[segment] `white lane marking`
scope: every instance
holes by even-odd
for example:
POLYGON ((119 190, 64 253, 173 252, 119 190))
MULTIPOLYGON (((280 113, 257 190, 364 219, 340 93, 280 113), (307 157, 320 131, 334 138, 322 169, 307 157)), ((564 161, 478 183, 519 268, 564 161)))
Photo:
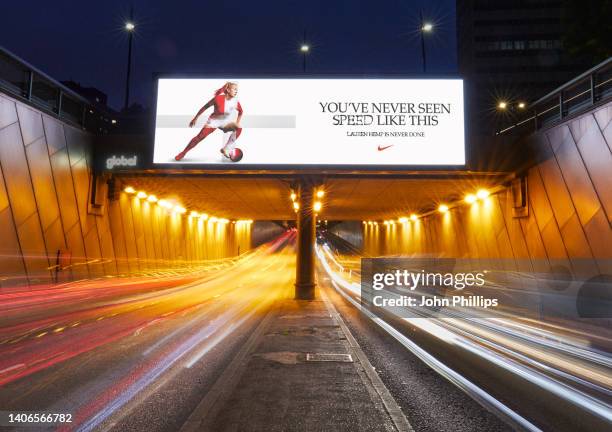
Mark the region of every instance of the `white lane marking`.
POLYGON ((2 370, 0 370, 0 374, 1 374, 24 367, 25 367, 25 364, 21 363, 9 367, 2 370))
POLYGON ((543 432, 539 428, 473 383, 458 373, 448 367, 406 337, 390 325, 367 310, 346 294, 332 281, 335 289, 352 304, 359 307, 362 312, 426 364, 461 389, 476 399, 481 401, 489 405, 527 430, 535 432, 543 432))

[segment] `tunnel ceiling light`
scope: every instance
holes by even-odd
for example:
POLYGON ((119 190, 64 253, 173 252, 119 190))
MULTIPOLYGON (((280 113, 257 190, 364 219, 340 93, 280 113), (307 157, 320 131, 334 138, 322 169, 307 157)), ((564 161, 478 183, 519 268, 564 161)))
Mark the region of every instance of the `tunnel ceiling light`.
POLYGON ((293 202, 293 207, 296 211, 299 210, 299 203, 297 202, 293 202))
POLYGON ((319 201, 315 201, 317 202, 314 202, 313 208, 315 212, 319 212, 322 208, 322 203, 319 201))
POLYGON ((128 186, 124 189, 124 193, 125 192, 129 194, 134 194, 136 192, 134 188, 130 186, 128 186))
POLYGON ((225 218, 221 218, 223 219, 219 219, 218 222, 222 224, 226 224, 229 223, 229 220, 225 218))
POLYGON ((400 217, 398 220, 398 222, 402 223, 406 223, 408 222, 408 218, 406 217, 400 217))
POLYGON ((187 211, 185 208, 179 205, 175 205, 173 209, 176 213, 183 214, 187 211))
POLYGON ((158 198, 154 195, 149 195, 147 199, 147 201, 153 203, 158 202, 158 198))
POLYGON ((210 222, 215 223, 216 223, 218 219, 217 218, 213 216, 214 217, 210 217, 209 220, 210 222))
POLYGON ((147 194, 143 191, 139 191, 136 196, 138 197, 136 198, 143 199, 147 198, 147 194))
POLYGON ((449 209, 448 205, 444 204, 440 204, 442 205, 439 205, 438 210, 440 213, 444 213, 448 212, 449 209))
POLYGON ((196 211, 191 211, 189 216, 195 218, 199 217, 199 213, 196 211))
POLYGON ((498 106, 499 109, 504 110, 507 108, 507 102, 503 101, 500 101, 497 106, 498 106))
POLYGON ((322 198, 325 194, 324 190, 321 189, 316 192, 317 199, 318 198, 322 198))
POLYGON ((410 220, 413 221, 413 222, 418 220, 418 216, 415 214, 411 214, 410 216, 410 220))
POLYGON ((467 194, 465 198, 465 201, 470 204, 471 204, 477 201, 477 199, 476 195, 472 194, 467 194))
POLYGON ((208 214, 204 213, 199 215, 200 220, 203 220, 204 221, 208 219, 209 218, 208 214))
POLYGON ((297 194, 295 192, 291 192, 290 197, 292 201, 295 201, 297 197, 297 194))
POLYGON ((490 193, 488 190, 484 189, 479 189, 476 194, 477 198, 482 200, 483 199, 487 198, 490 194, 490 193))

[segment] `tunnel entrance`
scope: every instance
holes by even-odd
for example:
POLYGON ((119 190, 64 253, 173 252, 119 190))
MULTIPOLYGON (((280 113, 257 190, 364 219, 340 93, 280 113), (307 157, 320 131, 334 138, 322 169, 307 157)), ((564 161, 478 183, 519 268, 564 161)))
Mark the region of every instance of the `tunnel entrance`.
POLYGON ((152 172, 128 172, 114 173, 108 179, 114 190, 109 193, 118 198, 129 187, 134 195, 142 191, 164 201, 179 202, 188 217, 194 212, 200 219, 202 215, 231 223, 253 221, 251 237, 259 239, 293 227, 297 227, 295 297, 299 299, 313 299, 315 295, 315 235, 317 224, 327 227, 346 221, 357 222, 360 231, 362 223, 369 221, 397 220, 414 212, 421 214, 434 211, 441 202, 452 202, 479 188, 492 190, 513 179, 510 173, 475 173, 466 171, 415 173, 407 175, 330 173, 323 175, 307 175, 294 173, 238 174, 231 173, 169 172, 163 170, 152 172))

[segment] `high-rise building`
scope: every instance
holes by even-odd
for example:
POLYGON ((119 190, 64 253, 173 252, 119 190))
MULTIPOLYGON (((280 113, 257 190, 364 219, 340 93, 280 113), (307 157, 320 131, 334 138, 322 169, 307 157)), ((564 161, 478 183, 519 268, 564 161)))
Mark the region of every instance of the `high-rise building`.
POLYGON ((87 87, 83 86, 79 83, 72 80, 68 80, 64 81, 61 81, 61 83, 90 101, 102 106, 106 107, 108 98, 106 94, 100 90, 94 87, 87 87))
POLYGON ((512 118, 529 109, 528 105, 593 65, 570 55, 564 46, 565 29, 563 24, 564 2, 557 0, 457 0, 456 6, 457 22, 458 64, 459 71, 466 81, 466 93, 470 118, 471 132, 479 134, 490 134, 509 124, 512 118))

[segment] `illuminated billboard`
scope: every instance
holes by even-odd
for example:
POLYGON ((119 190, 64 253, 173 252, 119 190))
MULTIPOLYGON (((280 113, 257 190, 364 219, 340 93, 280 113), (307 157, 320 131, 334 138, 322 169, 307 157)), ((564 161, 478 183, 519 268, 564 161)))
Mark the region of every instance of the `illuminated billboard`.
POLYGON ((320 166, 347 168, 360 167, 378 169, 418 166, 461 166, 465 164, 463 81, 456 79, 220 79, 159 79, 158 86, 154 155, 154 164, 193 164, 237 168, 243 167, 269 169, 286 167, 305 168, 320 166))

